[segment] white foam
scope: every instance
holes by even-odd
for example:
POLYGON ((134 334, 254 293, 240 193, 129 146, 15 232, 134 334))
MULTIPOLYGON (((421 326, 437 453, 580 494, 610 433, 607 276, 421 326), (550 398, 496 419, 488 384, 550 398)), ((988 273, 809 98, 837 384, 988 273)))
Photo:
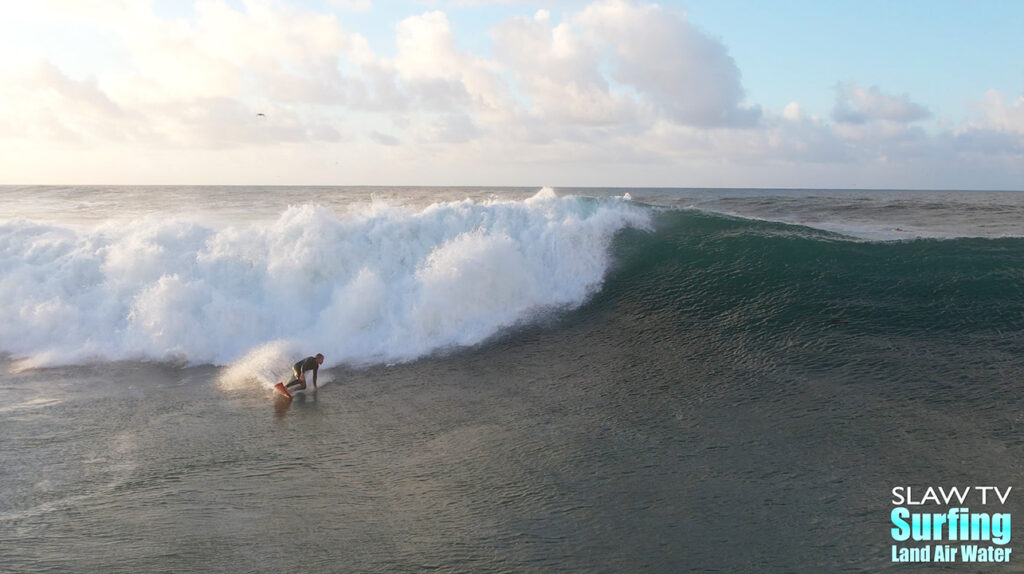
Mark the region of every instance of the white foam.
POLYGON ((109 222, 89 229, 15 221, 0 224, 0 349, 22 359, 27 366, 121 359, 176 360, 196 364, 248 364, 247 374, 321 351, 329 364, 407 361, 448 347, 474 345, 507 328, 548 310, 578 306, 599 287, 608 266, 610 241, 624 227, 649 225, 646 211, 626 200, 559 197, 548 188, 524 201, 447 202, 415 210, 378 201, 339 212, 312 205, 292 206, 271 224, 213 228, 195 221, 151 217, 128 224, 109 222))

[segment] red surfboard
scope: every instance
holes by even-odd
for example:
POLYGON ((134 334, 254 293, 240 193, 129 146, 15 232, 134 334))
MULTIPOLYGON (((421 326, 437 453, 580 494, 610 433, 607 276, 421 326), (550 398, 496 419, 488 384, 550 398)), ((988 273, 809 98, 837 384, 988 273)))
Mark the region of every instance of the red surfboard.
POLYGON ((283 382, 280 382, 273 386, 275 392, 291 400, 292 395, 285 386, 283 382))

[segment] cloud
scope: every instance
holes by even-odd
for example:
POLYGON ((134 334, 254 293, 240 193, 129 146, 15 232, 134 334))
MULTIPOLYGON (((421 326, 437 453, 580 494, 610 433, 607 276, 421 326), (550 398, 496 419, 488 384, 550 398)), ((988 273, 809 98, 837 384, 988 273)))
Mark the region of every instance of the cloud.
POLYGON ((397 54, 392 63, 402 84, 409 95, 428 109, 450 111, 471 108, 482 114, 507 108, 510 104, 503 83, 498 76, 498 69, 486 59, 460 50, 456 47, 455 34, 444 12, 434 11, 399 21, 396 33, 397 54))
MULTIPOLYGON (((468 8, 497 5, 533 5, 537 3, 533 0, 417 0, 421 3, 432 7, 449 8, 468 8)), ((548 4, 564 4, 572 0, 549 0, 548 4)))
POLYGON ((540 11, 533 18, 517 17, 493 30, 496 57, 504 65, 513 81, 523 91, 520 105, 542 121, 593 126, 610 125, 629 121, 636 116, 636 102, 627 95, 613 93, 609 82, 600 69, 602 62, 598 46, 591 43, 570 22, 554 25, 546 11, 540 11))
POLYGON ((982 116, 965 124, 955 131, 953 138, 954 148, 959 151, 992 156, 1016 156, 1024 162, 1024 95, 1008 103, 1006 95, 997 90, 989 90, 972 107, 982 116))
POLYGON ((138 116, 115 101, 101 87, 96 77, 92 76, 79 80, 71 78, 49 60, 40 59, 0 74, 0 82, 5 86, 0 92, 0 138, 19 138, 81 143, 103 139, 136 141, 145 139, 148 131, 138 123, 138 116))
POLYGON ((401 144, 401 140, 394 136, 374 130, 369 135, 372 139, 381 145, 388 146, 397 146, 401 144))
POLYGON ((331 5, 342 9, 357 12, 369 12, 372 8, 372 0, 330 0, 331 5))
MULTIPOLYGON (((42 5, 33 17, 41 18, 50 13, 102 31, 110 38, 122 64, 97 70, 98 75, 75 81, 52 61, 44 60, 22 76, 9 91, 40 90, 49 95, 42 102, 23 104, 64 129, 28 130, 35 139, 69 138, 73 135, 84 141, 134 142, 154 146, 215 148, 295 142, 334 142, 342 138, 335 126, 336 119, 316 106, 345 104, 356 97, 361 80, 341 76, 337 59, 350 48, 349 38, 333 16, 306 12, 268 1, 249 0, 238 10, 219 0, 202 0, 195 3, 195 15, 191 20, 159 18, 147 2, 105 3, 96 14, 55 2, 42 5), (256 122, 256 111, 266 113, 266 119, 256 122)), ((12 97, 0 95, 0 104, 12 97)))
POLYGON ((246 0, 240 8, 221 0, 198 0, 190 19, 162 19, 144 1, 104 5, 101 19, 90 20, 89 11, 67 8, 60 2, 43 7, 106 31, 129 65, 102 70, 90 79, 74 82, 52 62, 46 71, 55 90, 80 103, 63 111, 81 119, 94 114, 83 106, 103 106, 103 115, 122 111, 122 124, 141 126, 132 137, 157 145, 219 147, 237 145, 330 140, 340 116, 349 113, 422 116, 409 124, 418 132, 395 136, 402 141, 433 141, 454 144, 497 135, 527 144, 552 140, 602 141, 639 134, 661 120, 700 127, 752 126, 761 111, 743 106, 739 72, 723 44, 696 29, 679 13, 627 0, 602 0, 553 23, 550 11, 540 10, 532 17, 513 19, 495 28, 493 59, 459 49, 453 27, 444 12, 434 11, 407 17, 396 25, 394 58, 379 57, 363 36, 345 31, 334 15, 314 13, 268 0, 246 0), (251 126, 256 111, 267 113, 267 120, 251 126))
POLYGON ((583 124, 604 125, 654 121, 661 117, 681 124, 702 127, 741 127, 754 125, 760 116, 760 108, 744 106, 739 71, 724 45, 690 24, 682 14, 653 5, 623 0, 601 0, 555 25, 548 11, 540 11, 532 18, 519 17, 495 29, 495 54, 522 88, 535 113, 551 120, 583 124))
POLYGON ((1006 102, 1007 96, 998 90, 988 90, 979 101, 972 106, 984 116, 984 124, 996 130, 1024 135, 1024 94, 1011 102, 1006 102))
POLYGON ((863 124, 873 121, 886 121, 900 123, 910 123, 930 118, 932 113, 925 107, 911 101, 907 95, 897 96, 883 93, 878 87, 863 88, 851 83, 841 83, 836 86, 837 98, 832 115, 835 121, 845 124, 863 124))
POLYGON ((983 128, 969 128, 957 132, 953 138, 953 148, 959 152, 965 152, 989 156, 999 156, 1003 155, 1018 156, 1024 156, 1024 138, 1019 134, 999 130, 983 128))
MULTIPOLYGON (((995 165, 1012 177, 1022 171, 1004 167, 1024 159, 1024 99, 989 91, 973 104, 975 117, 959 126, 928 121, 932 111, 909 96, 848 82, 836 84, 832 113, 820 118, 798 100, 775 112, 748 101, 739 69, 724 41, 708 34, 675 9, 637 0, 596 0, 588 4, 560 2, 504 20, 490 29, 491 50, 469 51, 459 19, 435 9, 397 20, 392 37, 369 39, 344 27, 352 9, 373 8, 370 3, 334 0, 335 15, 273 0, 196 0, 188 17, 162 18, 147 0, 93 1, 49 0, 18 5, 17 18, 45 22, 58 18, 109 42, 94 58, 76 58, 24 48, 32 57, 11 56, 0 75, 0 152, 34 149, 40 172, 50 170, 47 155, 55 144, 116 166, 144 153, 187 165, 186 156, 216 173, 217 157, 229 157, 253 173, 272 173, 266 164, 246 164, 247 157, 272 157, 279 152, 311 174, 344 158, 346 177, 385 178, 435 173, 487 182, 490 173, 528 182, 545 173, 573 174, 576 184, 609 182, 630 173, 661 174, 660 184, 696 184, 688 174, 705 174, 713 184, 738 185, 740 181, 715 179, 738 173, 800 174, 802 170, 879 169, 902 165, 932 166, 995 165)), ((0 157, 0 173, 29 164, 0 157)), ((14 38, 0 38, 8 54, 20 54, 14 38)), ((455 6, 452 2, 424 2, 416 5, 455 6)), ((69 173, 99 173, 94 167, 69 173)), ((69 150, 62 161, 77 161, 69 150)))
POLYGON ((249 0, 243 10, 236 10, 223 1, 205 0, 196 3, 195 21, 163 21, 151 13, 136 16, 133 31, 126 36, 126 47, 133 56, 136 72, 157 85, 156 95, 175 98, 202 97, 244 97, 247 93, 287 95, 287 102, 336 102, 344 91, 343 79, 337 67, 337 57, 349 48, 349 38, 333 16, 310 13, 269 2, 249 0))
POLYGON ((69 78, 51 62, 47 60, 41 60, 27 70, 26 79, 28 84, 33 86, 40 90, 52 92, 61 98, 67 106, 80 108, 84 112, 108 118, 116 118, 124 115, 123 109, 98 87, 98 83, 95 77, 90 77, 82 81, 76 81, 69 78))
POLYGON ((434 125, 434 135, 433 140, 451 144, 456 144, 470 141, 483 134, 474 121, 468 114, 462 113, 452 113, 439 118, 434 125))
POLYGON ((591 42, 600 45, 606 44, 612 47, 613 76, 615 80, 636 90, 644 100, 676 121, 687 125, 708 127, 753 125, 761 115, 758 108, 741 106, 744 94, 738 69, 723 43, 707 35, 688 22, 683 15, 654 4, 641 4, 625 0, 603 0, 586 7, 579 19, 591 42))

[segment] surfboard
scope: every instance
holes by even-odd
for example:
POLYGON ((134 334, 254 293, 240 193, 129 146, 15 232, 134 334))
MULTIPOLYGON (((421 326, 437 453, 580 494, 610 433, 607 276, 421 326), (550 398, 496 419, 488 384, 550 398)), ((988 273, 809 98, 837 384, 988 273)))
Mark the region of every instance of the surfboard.
POLYGON ((304 389, 289 389, 286 387, 284 382, 280 382, 274 385, 273 388, 274 392, 282 397, 290 399, 294 398, 297 395, 314 393, 320 388, 322 388, 332 381, 319 382, 318 388, 313 388, 312 386, 308 386, 304 389))
POLYGON ((277 394, 286 398, 291 399, 293 395, 289 391, 285 386, 284 382, 278 382, 273 388, 277 394))
POLYGON ((327 385, 330 381, 323 381, 319 383, 317 388, 312 387, 312 385, 308 385, 307 387, 302 389, 298 388, 287 389, 291 394, 292 397, 302 394, 310 394, 315 393, 318 389, 322 388, 327 385))

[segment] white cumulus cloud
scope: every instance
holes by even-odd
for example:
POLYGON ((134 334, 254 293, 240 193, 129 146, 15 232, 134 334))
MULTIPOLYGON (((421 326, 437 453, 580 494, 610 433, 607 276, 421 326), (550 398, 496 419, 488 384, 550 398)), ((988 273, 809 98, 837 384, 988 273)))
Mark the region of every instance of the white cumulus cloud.
POLYGON ((851 124, 863 124, 871 121, 880 120, 901 123, 909 123, 930 118, 932 113, 925 107, 911 101, 907 95, 898 96, 884 93, 876 86, 866 89, 851 83, 841 83, 836 87, 837 95, 836 103, 833 112, 833 118, 840 123, 851 124))
POLYGON ((227 176, 220 166, 236 165, 239 174, 291 181, 293 174, 310 174, 321 182, 448 183, 447 177, 497 183, 644 184, 635 173, 658 184, 689 185, 695 173, 711 184, 740 185, 742 181, 717 179, 723 174, 784 174, 779 180, 791 183, 805 169, 858 171, 914 164, 924 173, 934 166, 997 166, 1006 182, 1020 176, 1024 159, 1024 98, 990 90, 973 103, 974 118, 956 127, 910 96, 844 81, 835 85, 835 105, 820 118, 794 85, 790 103, 776 112, 749 101, 740 68, 729 52, 728 39, 711 35, 675 8, 641 0, 535 3, 467 0, 413 2, 390 23, 391 35, 383 38, 349 26, 385 10, 366 0, 331 0, 316 7, 279 0, 194 0, 176 17, 165 16, 149 0, 44 0, 13 4, 4 16, 27 27, 50 23, 81 31, 104 43, 92 59, 20 42, 15 35, 0 36, 0 49, 9 56, 0 65, 0 170, 19 181, 46 180, 52 173, 103 180, 104 172, 159 182, 162 173, 227 176), (465 28, 468 14, 486 4, 505 4, 501 11, 512 13, 482 34, 465 28))

